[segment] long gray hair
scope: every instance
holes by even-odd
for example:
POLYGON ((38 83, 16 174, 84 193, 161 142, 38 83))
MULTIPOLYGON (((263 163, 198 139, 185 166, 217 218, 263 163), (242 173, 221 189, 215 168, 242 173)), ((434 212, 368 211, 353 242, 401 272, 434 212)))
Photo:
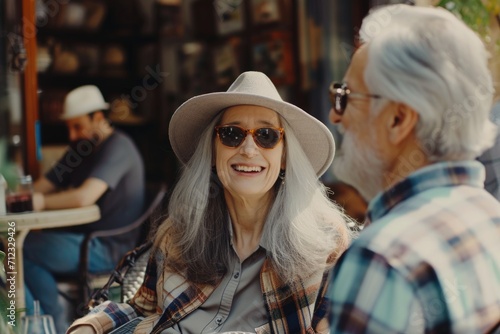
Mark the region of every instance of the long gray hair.
MULTIPOLYGON (((326 189, 319 181, 307 157, 286 121, 280 117, 282 125, 285 129, 286 173, 284 184, 278 177, 274 188, 275 198, 267 216, 262 237, 269 248, 267 252, 283 281, 291 281, 298 276, 305 277, 311 273, 329 268, 347 247, 351 237, 347 224, 349 218, 328 198, 326 189)), ((212 166, 213 158, 214 127, 220 123, 222 112, 207 127, 202 134, 194 154, 183 170, 169 201, 168 218, 160 225, 156 234, 155 245, 164 256, 165 269, 177 271, 185 275, 187 279, 193 282, 213 284, 228 270, 230 249, 229 218, 222 187, 212 166)))

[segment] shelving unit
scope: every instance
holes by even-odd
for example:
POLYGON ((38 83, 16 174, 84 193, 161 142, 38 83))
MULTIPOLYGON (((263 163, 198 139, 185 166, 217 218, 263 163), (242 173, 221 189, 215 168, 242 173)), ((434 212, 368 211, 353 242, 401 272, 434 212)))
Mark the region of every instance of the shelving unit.
POLYGON ((212 77, 217 88, 224 89, 243 71, 252 70, 262 71, 268 75, 277 86, 295 88, 298 66, 298 62, 296 50, 298 46, 295 15, 292 8, 294 1, 276 0, 221 1, 221 5, 217 6, 215 1, 207 0, 196 0, 192 5, 192 10, 194 26, 194 39, 204 41, 208 46, 208 57, 213 66, 212 77), (223 52, 223 48, 232 49, 232 57, 217 57, 223 52), (223 6, 224 3, 228 4, 235 3, 238 7, 223 6), (229 58, 233 59, 233 64, 228 64, 229 58))
MULTIPOLYGON (((186 2, 183 9, 188 12, 191 24, 186 27, 187 34, 181 36, 174 34, 167 36, 160 34, 160 43, 162 50, 162 66, 171 74, 164 87, 164 100, 168 100, 169 109, 173 110, 192 96, 215 91, 225 91, 238 75, 244 71, 255 70, 265 72, 276 85, 284 99, 304 107, 304 94, 300 87, 299 61, 296 13, 294 11, 295 0, 194 0, 186 2), (265 5, 267 9, 260 10, 256 9, 265 5)), ((173 11, 170 17, 175 15, 173 11)))
MULTIPOLYGON (((138 0, 112 0, 90 1, 68 0, 66 7, 75 4, 76 12, 84 11, 86 2, 94 3, 91 29, 86 19, 71 21, 70 9, 64 8, 45 25, 38 30, 37 39, 40 54, 51 60, 50 65, 38 72, 40 117, 43 144, 61 144, 67 142, 67 132, 63 123, 59 121, 65 94, 72 89, 85 84, 95 84, 100 88, 107 101, 112 105, 110 118, 116 126, 131 135, 143 155, 149 177, 166 179, 173 182, 177 169, 176 160, 168 142, 168 123, 172 114, 179 105, 192 96, 209 92, 226 90, 241 72, 251 70, 263 71, 273 80, 285 100, 303 106, 304 101, 299 82, 298 46, 296 21, 293 10, 294 0, 242 0, 232 9, 217 7, 213 0, 176 1, 166 4, 154 3, 154 22, 146 32, 141 15, 125 17, 133 12, 138 0), (186 8, 189 12, 191 25, 186 26, 186 8), (96 12, 100 13, 102 21, 96 19, 96 12)), ((224 0, 220 3, 237 3, 224 0)))
POLYGON ((157 72, 160 61, 158 29, 145 29, 145 20, 139 9, 138 0, 128 0, 120 1, 112 0, 90 1, 69 0, 62 4, 55 15, 49 15, 45 24, 38 28, 37 37, 39 63, 50 64, 44 68, 39 66, 38 79, 38 87, 39 113, 42 145, 63 145, 67 143, 67 130, 60 118, 66 93, 81 85, 92 84, 98 86, 106 99, 111 105, 109 117, 115 127, 130 135, 143 155, 148 179, 164 179, 165 155, 155 154, 159 146, 166 145, 164 138, 166 124, 158 121, 162 118, 161 91, 161 78, 157 72))

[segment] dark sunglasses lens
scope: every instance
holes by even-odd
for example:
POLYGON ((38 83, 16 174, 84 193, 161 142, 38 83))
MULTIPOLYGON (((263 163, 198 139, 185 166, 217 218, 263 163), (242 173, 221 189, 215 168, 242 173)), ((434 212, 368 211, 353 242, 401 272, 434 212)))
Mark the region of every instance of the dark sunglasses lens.
POLYGON ((335 96, 335 103, 336 111, 341 114, 343 114, 346 108, 347 104, 347 95, 342 93, 337 93, 335 96))
POLYGON ((224 127, 218 128, 218 133, 222 144, 226 146, 232 147, 236 147, 240 145, 242 145, 241 144, 245 138, 245 132, 241 129, 237 127, 227 126, 228 127, 224 127))
POLYGON ((344 112, 347 105, 347 95, 345 91, 345 87, 342 84, 338 83, 334 85, 334 91, 332 101, 333 99, 332 104, 334 109, 338 114, 342 115, 344 112))
POLYGON ((279 142, 281 134, 277 129, 269 128, 260 128, 255 131, 255 137, 258 144, 263 148, 272 148, 279 142))

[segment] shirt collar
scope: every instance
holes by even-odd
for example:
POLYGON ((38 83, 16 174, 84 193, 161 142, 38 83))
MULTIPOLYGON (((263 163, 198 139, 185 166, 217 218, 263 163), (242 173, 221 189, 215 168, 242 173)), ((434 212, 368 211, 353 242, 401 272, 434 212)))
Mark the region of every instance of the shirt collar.
MULTIPOLYGON (((230 216, 228 212, 229 234, 230 232, 230 245, 233 246, 233 239, 234 235, 233 230, 231 217, 230 216)), ((269 249, 271 248, 265 246, 268 245, 267 237, 266 239, 264 236, 263 234, 259 242, 259 246, 263 248, 267 251, 269 249)))
POLYGON ((399 203, 419 193, 433 188, 463 185, 484 188, 485 171, 483 165, 476 161, 458 161, 456 162, 438 162, 425 167, 418 170, 386 191, 378 194, 369 204, 367 216, 370 222, 377 220, 386 214, 399 203))

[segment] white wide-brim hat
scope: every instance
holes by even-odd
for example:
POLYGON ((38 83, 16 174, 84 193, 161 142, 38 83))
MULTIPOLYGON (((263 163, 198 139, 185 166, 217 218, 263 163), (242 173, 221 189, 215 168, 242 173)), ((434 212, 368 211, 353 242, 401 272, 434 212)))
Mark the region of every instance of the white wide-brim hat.
POLYGON ((174 152, 180 161, 186 164, 192 156, 197 146, 201 134, 213 118, 221 111, 229 107, 240 105, 255 105, 271 109, 278 113, 288 124, 297 138, 317 175, 321 176, 331 165, 335 151, 335 143, 331 132, 324 124, 295 105, 283 101, 272 81, 262 72, 244 72, 236 79, 226 92, 210 93, 193 97, 182 104, 174 113, 169 124, 169 139, 174 152))
POLYGON ((109 108, 109 104, 106 103, 98 87, 91 85, 86 85, 76 88, 68 93, 65 99, 63 109, 63 113, 60 118, 63 120, 67 120, 73 118, 81 116, 100 110, 105 110, 109 108))

